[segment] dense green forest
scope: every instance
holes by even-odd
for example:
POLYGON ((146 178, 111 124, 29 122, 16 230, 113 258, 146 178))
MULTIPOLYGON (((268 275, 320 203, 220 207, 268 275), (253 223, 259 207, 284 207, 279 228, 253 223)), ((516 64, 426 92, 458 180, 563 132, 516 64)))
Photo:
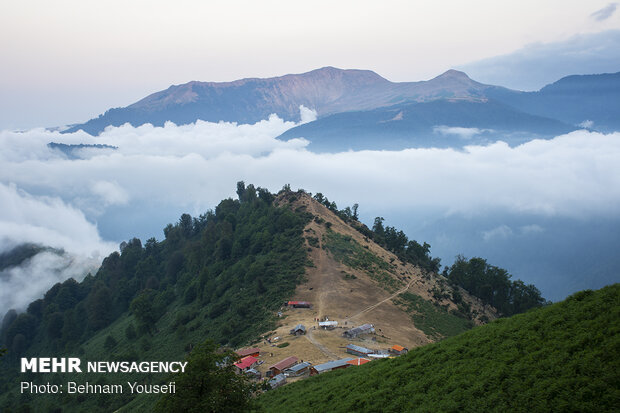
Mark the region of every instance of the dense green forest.
POLYGON ((524 312, 531 308, 543 306, 548 302, 542 297, 538 288, 531 284, 526 284, 520 280, 513 281, 510 274, 504 269, 488 264, 486 260, 476 257, 469 260, 459 255, 452 266, 445 268, 443 274, 452 285, 462 287, 471 294, 481 299, 484 303, 492 306, 498 310, 501 315, 508 316, 524 312))
POLYGON ((315 412, 319 411, 342 412, 427 412, 434 411, 509 412, 550 411, 616 412, 620 402, 620 283, 595 291, 581 291, 561 302, 495 321, 446 340, 410 351, 408 355, 389 360, 375 361, 362 366, 339 370, 288 385, 260 396, 258 410, 273 412, 315 412))
MULTIPOLYGON (((294 210, 285 201, 280 208, 274 205, 275 196, 264 189, 240 182, 237 188, 238 200, 226 199, 213 210, 196 218, 184 213, 177 223, 166 226, 164 240, 149 239, 143 244, 138 238, 122 243, 119 251, 105 258, 96 275, 88 275, 81 283, 71 279, 53 286, 42 298, 30 304, 26 312, 9 311, 3 319, 0 334, 0 346, 8 349, 0 364, 0 407, 7 411, 21 406, 19 411, 46 411, 57 405, 59 398, 20 394, 18 380, 40 381, 36 374, 18 374, 19 357, 49 355, 56 357, 78 356, 85 360, 181 360, 193 346, 208 338, 221 345, 236 346, 248 344, 275 326, 274 313, 302 279, 307 260, 302 237, 304 227, 311 217, 306 211, 294 210)), ((127 395, 106 396, 105 408, 98 405, 98 398, 63 395, 61 411, 110 411, 130 401, 127 395)), ((100 375, 81 374, 79 381, 106 382, 106 378, 100 375)), ((147 409, 155 400, 133 400, 136 409, 147 409)), ((46 375, 45 381, 67 381, 70 375, 46 375)), ((295 192, 283 191, 281 197, 296 197, 295 192)), ((145 378, 126 375, 123 380, 145 378)), ((163 376, 148 379, 164 381, 167 376, 163 376)))

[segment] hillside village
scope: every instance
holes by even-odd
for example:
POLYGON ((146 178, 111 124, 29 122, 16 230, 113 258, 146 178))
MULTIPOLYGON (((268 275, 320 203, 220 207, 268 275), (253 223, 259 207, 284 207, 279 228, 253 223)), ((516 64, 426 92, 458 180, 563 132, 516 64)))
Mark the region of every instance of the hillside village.
MULTIPOLYGON (((293 298, 282 305, 276 315, 279 320, 278 328, 264 335, 260 341, 235 351, 241 358, 235 365, 238 371, 260 381, 267 380, 271 388, 329 371, 357 366, 380 359, 398 357, 410 349, 439 340, 443 336, 425 331, 416 325, 410 312, 398 297, 405 293, 415 294, 445 312, 457 309, 447 294, 437 297, 436 291, 446 288, 441 276, 427 273, 409 263, 402 262, 393 254, 370 240, 323 205, 301 190, 296 193, 285 193, 276 202, 283 206, 289 203, 292 208, 309 212, 315 217, 305 228, 307 250, 312 263, 306 270, 306 280, 297 287, 293 298), (381 273, 381 277, 371 268, 355 268, 340 261, 331 242, 335 233, 345 237, 345 242, 356 243, 383 262, 388 270, 381 273)), ((462 291, 474 315, 472 323, 479 324, 496 317, 495 310, 481 304, 479 300, 462 291)))

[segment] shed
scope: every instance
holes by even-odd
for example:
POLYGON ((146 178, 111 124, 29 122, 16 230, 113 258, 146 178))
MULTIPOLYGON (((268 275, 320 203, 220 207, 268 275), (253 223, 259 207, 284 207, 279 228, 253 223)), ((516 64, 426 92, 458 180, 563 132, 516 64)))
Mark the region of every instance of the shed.
POLYGON ((332 361, 311 367, 310 370, 310 374, 311 376, 338 369, 346 368, 352 365, 347 363, 354 358, 345 358, 338 360, 332 361))
POLYGON ((248 357, 246 356, 258 357, 260 354, 260 348, 254 347, 256 348, 248 348, 240 349, 235 352, 237 354, 241 357, 248 357))
POLYGON ((279 375, 274 376, 268 383, 272 389, 274 389, 283 385, 286 384, 286 376, 282 374, 277 374, 279 375))
POLYGON ((294 327, 294 328, 290 330, 290 334, 295 335, 301 335, 306 334, 306 328, 304 325, 300 324, 299 324, 294 327))
POLYGON ((365 357, 374 352, 374 350, 372 350, 359 346, 352 344, 348 344, 346 347, 346 352, 353 355, 358 356, 365 357))
POLYGON ((253 368, 251 368, 247 370, 244 373, 253 379, 257 379, 260 380, 261 378, 261 373, 257 370, 253 368))
POLYGON ((348 330, 343 333, 343 336, 349 338, 355 338, 359 336, 359 335, 373 333, 375 332, 374 326, 371 324, 365 324, 348 330))
POLYGON ((371 361, 370 359, 364 358, 356 358, 358 359, 353 359, 347 362, 347 363, 355 366, 359 366, 367 363, 371 361))
POLYGON ((321 321, 319 322, 318 323, 319 327, 326 329, 333 329, 337 327, 338 326, 338 322, 336 321, 321 321))
POLYGON ((295 365, 285 370, 284 369, 284 373, 290 377, 296 377, 301 376, 309 372, 310 368, 312 364, 308 362, 304 362, 295 365))
POLYGON ((255 366, 258 361, 257 359, 251 356, 247 356, 238 361, 238 362, 234 363, 234 366, 241 372, 245 371, 255 366))
POLYGON ((399 345, 393 345, 389 350, 390 353, 395 355, 399 355, 406 354, 408 351, 408 349, 399 345))
POLYGON ((290 306, 294 308, 311 308, 311 303, 306 301, 289 301, 285 304, 288 306, 290 306))
POLYGON ((291 367, 297 363, 298 359, 298 358, 294 356, 290 356, 280 361, 269 367, 269 369, 272 375, 275 376, 279 374, 284 370, 291 367))

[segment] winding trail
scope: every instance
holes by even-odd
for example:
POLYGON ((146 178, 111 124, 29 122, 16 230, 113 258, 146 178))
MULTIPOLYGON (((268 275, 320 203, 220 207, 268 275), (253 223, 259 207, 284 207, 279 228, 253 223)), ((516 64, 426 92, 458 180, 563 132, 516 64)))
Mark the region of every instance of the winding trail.
POLYGON ((350 321, 351 319, 368 312, 376 308, 380 305, 390 300, 407 291, 411 286, 416 279, 412 279, 405 287, 388 297, 375 304, 372 305, 355 314, 344 319, 343 321, 350 321))

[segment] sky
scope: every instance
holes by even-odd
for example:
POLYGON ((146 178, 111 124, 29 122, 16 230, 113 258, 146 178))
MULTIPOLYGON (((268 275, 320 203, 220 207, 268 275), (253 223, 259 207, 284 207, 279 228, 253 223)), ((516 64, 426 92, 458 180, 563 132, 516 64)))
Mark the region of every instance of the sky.
MULTIPOLYGON (((0 129, 22 129, 57 126, 86 121, 112 107, 126 106, 153 92, 193 80, 210 81, 228 81, 246 77, 269 77, 304 72, 324 66, 373 70, 392 81, 412 81, 429 79, 451 68, 469 65, 485 59, 522 53, 521 60, 531 59, 531 54, 546 46, 544 57, 558 45, 574 44, 579 37, 620 29, 620 14, 616 10, 617 4, 607 0, 571 1, 494 0, 384 1, 318 1, 310 2, 272 1, 205 1, 182 0, 174 2, 158 0, 107 1, 77 0, 5 0, 0 5, 0 57, 0 129)), ((519 87, 535 88, 557 75, 557 69, 548 70, 534 61, 534 66, 545 73, 512 84, 519 87)), ((584 62, 596 60, 586 56, 570 67, 576 70, 611 70, 618 64, 618 58, 597 67, 584 62)), ((503 77, 489 71, 488 64, 476 70, 484 79, 507 81, 514 77, 506 68, 503 77)))

